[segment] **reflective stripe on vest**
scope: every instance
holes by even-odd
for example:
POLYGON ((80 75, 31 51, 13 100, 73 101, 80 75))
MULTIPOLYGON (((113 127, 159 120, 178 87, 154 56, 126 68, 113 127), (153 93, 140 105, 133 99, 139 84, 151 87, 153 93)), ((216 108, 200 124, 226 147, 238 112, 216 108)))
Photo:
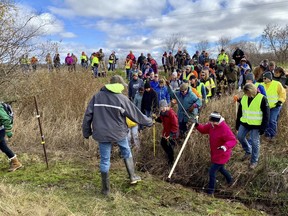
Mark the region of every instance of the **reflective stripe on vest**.
POLYGON ((262 94, 258 93, 255 98, 254 97, 249 106, 248 105, 248 99, 247 95, 244 95, 241 100, 242 110, 242 116, 239 120, 243 123, 247 123, 249 125, 261 125, 263 116, 263 112, 261 110, 261 104, 263 96, 262 94))
POLYGON ((277 103, 279 97, 277 92, 278 88, 278 81, 276 81, 272 80, 270 84, 268 90, 265 83, 264 85, 264 89, 265 88, 268 101, 269 105, 270 108, 274 108, 276 106, 275 103, 277 103))

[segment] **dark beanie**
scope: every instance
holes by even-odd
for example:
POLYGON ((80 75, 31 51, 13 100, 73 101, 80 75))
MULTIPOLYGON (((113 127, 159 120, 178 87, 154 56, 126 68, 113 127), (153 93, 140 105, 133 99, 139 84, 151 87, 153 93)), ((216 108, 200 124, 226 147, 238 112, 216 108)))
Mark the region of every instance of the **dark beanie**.
POLYGON ((272 73, 269 71, 268 71, 263 74, 263 78, 268 78, 266 79, 272 80, 272 73))
POLYGON ((245 76, 245 80, 249 80, 254 81, 254 77, 253 73, 249 73, 245 76))
POLYGON ((146 82, 144 85, 144 89, 146 89, 151 88, 151 86, 149 82, 146 82))

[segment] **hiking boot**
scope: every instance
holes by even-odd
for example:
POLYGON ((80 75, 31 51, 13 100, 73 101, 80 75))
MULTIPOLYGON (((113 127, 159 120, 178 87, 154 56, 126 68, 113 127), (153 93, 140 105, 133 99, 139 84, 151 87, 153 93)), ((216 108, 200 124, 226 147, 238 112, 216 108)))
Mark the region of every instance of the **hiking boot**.
POLYGON ((251 154, 247 153, 245 153, 245 154, 241 159, 241 161, 243 161, 247 160, 251 158, 251 154))
POLYGON ((140 181, 141 181, 141 177, 136 175, 135 172, 134 164, 133 159, 131 156, 130 158, 128 158, 124 159, 124 161, 127 171, 129 175, 130 180, 130 184, 135 184, 140 181))
POLYGON ((102 184, 102 188, 101 193, 106 196, 109 195, 110 191, 110 186, 109 173, 107 173, 101 172, 102 184))
POLYGON ((255 163, 251 163, 249 166, 250 169, 254 170, 256 168, 257 164, 257 162, 255 163))
POLYGON ((12 172, 22 167, 22 165, 17 158, 16 155, 8 160, 10 160, 10 168, 7 170, 10 172, 12 172))

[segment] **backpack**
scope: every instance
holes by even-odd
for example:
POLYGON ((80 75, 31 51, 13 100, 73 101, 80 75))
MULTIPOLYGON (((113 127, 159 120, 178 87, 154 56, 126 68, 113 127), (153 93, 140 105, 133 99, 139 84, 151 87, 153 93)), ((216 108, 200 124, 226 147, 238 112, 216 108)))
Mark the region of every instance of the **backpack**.
POLYGON ((11 105, 7 104, 3 102, 1 102, 1 106, 2 105, 4 110, 10 118, 11 124, 13 124, 14 114, 14 113, 12 109, 11 105))

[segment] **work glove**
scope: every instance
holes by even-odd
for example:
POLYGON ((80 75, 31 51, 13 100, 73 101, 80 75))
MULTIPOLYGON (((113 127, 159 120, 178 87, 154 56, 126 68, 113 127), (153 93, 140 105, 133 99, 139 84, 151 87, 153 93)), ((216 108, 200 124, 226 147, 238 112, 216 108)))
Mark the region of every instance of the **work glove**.
POLYGON ((227 150, 225 146, 221 146, 216 149, 221 150, 223 150, 225 153, 226 151, 227 150))
POLYGON ((238 95, 234 95, 233 98, 234 102, 238 102, 239 100, 239 99, 238 95))
POLYGON ((282 102, 281 101, 277 101, 277 103, 275 103, 276 107, 280 107, 282 104, 282 102))
POLYGON ((7 131, 6 134, 7 137, 10 138, 14 135, 13 134, 11 131, 7 131))

